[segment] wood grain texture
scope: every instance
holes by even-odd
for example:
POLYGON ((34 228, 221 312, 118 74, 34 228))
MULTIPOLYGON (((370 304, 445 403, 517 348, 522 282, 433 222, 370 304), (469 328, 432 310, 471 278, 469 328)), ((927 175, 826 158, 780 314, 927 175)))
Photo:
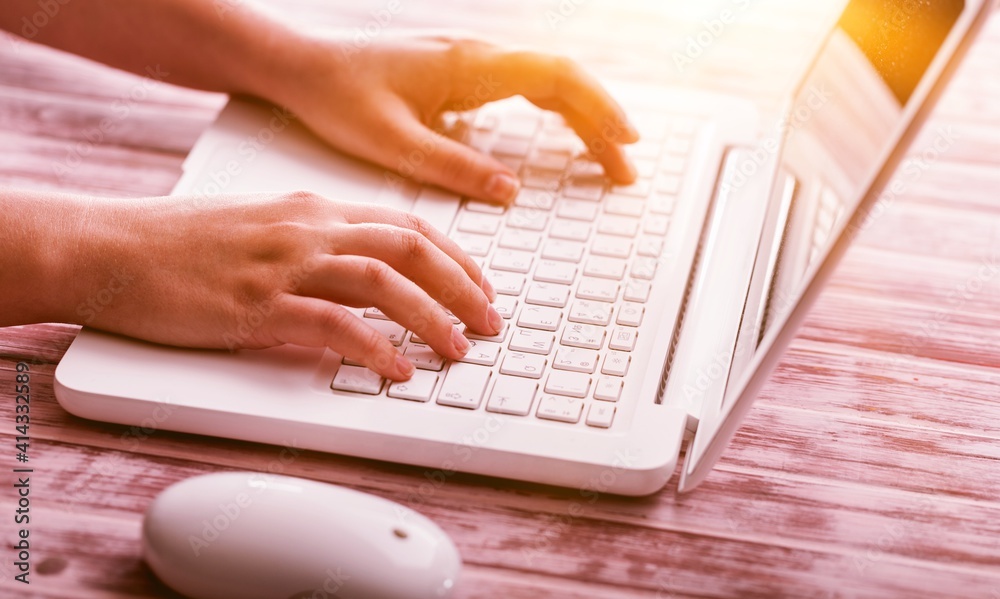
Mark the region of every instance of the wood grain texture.
MULTIPOLYGON (((1000 81, 995 74, 1000 45, 1000 21, 993 20, 911 153, 916 158, 945 129, 957 142, 918 177, 899 176, 906 186, 853 247, 717 468, 697 492, 679 497, 671 486, 651 497, 632 499, 456 474, 440 485, 430 484, 424 469, 303 451, 284 464, 273 446, 89 422, 68 415, 54 401, 51 374, 78 329, 56 324, 0 329, 0 414, 2 446, 13 445, 15 365, 22 360, 32 363, 33 582, 28 591, 13 580, 11 552, 0 559, 0 597, 173 597, 139 561, 139 528, 143 511, 162 487, 195 474, 229 469, 277 471, 348 486, 404 503, 434 518, 455 540, 466 562, 458 598, 699 597, 1000 597, 1000 179, 1000 81)), ((75 57, 0 36, 0 185, 117 196, 163 195, 174 185, 188 150, 225 101, 223 97, 143 81, 75 57), (95 137, 102 119, 111 118, 115 128, 95 137)), ((559 1, 403 1, 404 9, 389 28, 452 26, 481 31, 495 38, 567 52, 606 76, 647 77, 747 96, 772 113, 821 27, 825 3, 764 0, 752 3, 689 70, 677 70, 670 55, 732 1, 589 0, 554 25, 547 16, 559 1)), ((381 0, 280 2, 283 14, 313 28, 363 25, 381 0)), ((11 513, 14 496, 0 493, 0 514, 11 513)), ((10 544, 12 527, 4 515, 3 542, 10 544)), ((9 456, 0 485, 10 489, 9 456)))

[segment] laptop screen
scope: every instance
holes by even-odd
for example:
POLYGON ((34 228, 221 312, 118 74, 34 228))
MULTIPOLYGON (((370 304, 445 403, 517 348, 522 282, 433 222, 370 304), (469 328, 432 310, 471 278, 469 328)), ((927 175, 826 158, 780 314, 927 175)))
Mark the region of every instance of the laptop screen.
POLYGON ((793 101, 790 117, 783 125, 785 140, 772 218, 774 245, 766 249, 771 267, 758 342, 764 335, 767 325, 796 303, 809 268, 824 256, 840 225, 854 212, 867 184, 878 168, 903 120, 907 102, 965 7, 964 0, 850 0, 793 101))

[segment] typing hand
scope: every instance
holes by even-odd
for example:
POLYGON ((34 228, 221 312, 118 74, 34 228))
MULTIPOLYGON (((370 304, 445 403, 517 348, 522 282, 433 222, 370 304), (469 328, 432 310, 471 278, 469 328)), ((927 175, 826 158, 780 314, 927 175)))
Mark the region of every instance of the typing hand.
POLYGON ((208 348, 262 348, 288 343, 316 347, 328 347, 393 380, 406 380, 413 368, 386 338, 342 306, 376 307, 399 324, 419 335, 442 357, 460 359, 469 347, 441 306, 445 306, 474 332, 493 336, 503 323, 490 302, 496 295, 475 263, 447 238, 420 219, 398 210, 338 202, 308 193, 250 196, 219 196, 208 207, 193 208, 192 198, 172 197, 132 201, 92 199, 82 212, 87 218, 75 235, 62 238, 73 261, 65 263, 61 279, 72 283, 60 292, 66 299, 61 319, 164 344, 208 348))
POLYGON ((506 204, 515 197, 519 184, 515 173, 499 161, 431 131, 430 126, 443 111, 473 109, 482 104, 520 94, 541 108, 560 112, 603 166, 609 178, 629 184, 636 176, 621 147, 639 138, 620 108, 598 83, 568 59, 534 52, 505 50, 481 41, 440 37, 392 37, 384 35, 362 49, 347 39, 315 39, 304 42, 288 60, 295 62, 269 95, 271 100, 286 105, 312 129, 336 147, 426 183, 439 185, 466 196, 506 204))

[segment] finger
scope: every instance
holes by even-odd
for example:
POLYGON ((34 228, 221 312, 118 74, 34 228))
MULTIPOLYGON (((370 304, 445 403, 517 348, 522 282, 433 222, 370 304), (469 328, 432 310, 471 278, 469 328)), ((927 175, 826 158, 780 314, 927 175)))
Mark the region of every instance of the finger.
POLYGON ((502 320, 479 285, 471 279, 458 263, 426 237, 415 230, 382 223, 364 223, 338 227, 331 242, 331 253, 337 255, 354 255, 370 257, 385 263, 396 271, 414 282, 428 294, 476 332, 488 335, 496 334, 502 326, 502 320))
POLYGON ((489 156, 431 130, 418 120, 412 113, 404 112, 396 116, 392 125, 392 144, 399 155, 410 159, 403 162, 404 167, 399 170, 405 175, 409 171, 419 181, 443 187, 462 195, 508 206, 514 200, 520 187, 516 174, 509 167, 489 156))
POLYGON ((469 348, 469 342, 452 323, 440 305, 414 283, 381 261, 359 256, 332 256, 321 260, 320 264, 300 286, 296 293, 341 304, 358 307, 374 306, 395 322, 418 335, 439 354, 447 358, 458 360, 465 356, 469 348))
POLYGON ((463 269, 472 281, 477 282, 491 302, 496 299, 496 292, 474 260, 459 247, 455 242, 422 218, 401 210, 363 204, 345 204, 343 211, 344 218, 350 224, 373 223, 381 223, 412 230, 425 237, 443 251, 463 269))
POLYGON ((617 143, 632 143, 639 140, 639 134, 629 122, 624 110, 597 81, 574 61, 564 57, 528 51, 503 51, 487 44, 464 44, 460 43, 461 51, 453 53, 458 64, 454 66, 457 84, 453 90, 452 101, 466 107, 474 98, 479 104, 520 94, 535 103, 555 100, 559 100, 589 122, 593 128, 611 130, 617 143))
POLYGON ((406 380, 413 374, 414 366, 400 354, 388 339, 341 306, 323 300, 310 297, 290 296, 282 301, 272 320, 272 335, 281 342, 311 347, 326 347, 340 354, 363 364, 368 368, 392 380, 406 380))
POLYGON ((604 167, 606 175, 614 182, 620 184, 629 184, 634 182, 637 177, 637 171, 621 145, 609 136, 608 129, 598 130, 593 127, 590 122, 570 108, 561 107, 566 122, 579 136, 584 142, 590 154, 604 167))

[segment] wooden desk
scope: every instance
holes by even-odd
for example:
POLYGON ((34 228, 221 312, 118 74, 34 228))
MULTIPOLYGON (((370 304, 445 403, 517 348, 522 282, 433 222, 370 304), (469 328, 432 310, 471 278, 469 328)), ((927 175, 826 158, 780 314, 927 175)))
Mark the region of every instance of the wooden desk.
MULTIPOLYGON (((434 519, 455 538, 466 563, 457 597, 561 597, 806 596, 810 597, 929 596, 1000 598, 1000 200, 1000 83, 995 56, 1000 55, 1000 21, 994 20, 913 151, 917 155, 942 127, 956 135, 955 145, 919 177, 906 180, 906 190, 854 247, 714 473, 696 493, 678 497, 672 487, 644 500, 603 496, 593 503, 577 492, 459 474, 436 486, 419 469, 305 451, 284 464, 276 447, 86 422, 63 413, 52 396, 52 371, 77 331, 73 326, 46 325, 0 329, 0 376, 2 459, 0 595, 52 597, 170 596, 139 561, 139 527, 145 506, 166 485, 195 474, 230 469, 271 470, 341 484, 407 503, 434 519), (15 364, 31 363, 31 537, 32 585, 13 583, 14 386, 15 364)), ((125 196, 166 194, 180 175, 181 161, 223 102, 223 97, 156 85, 37 46, 0 38, 0 185, 125 196), (115 117, 114 102, 138 94, 124 118, 115 117), (114 118, 114 129, 100 134, 98 122, 114 118)), ((791 77, 796 50, 807 48, 817 29, 817 4, 780 0, 751 3, 688 70, 679 73, 669 55, 733 1, 700 3, 580 0, 565 20, 550 26, 546 10, 558 10, 558 1, 404 2, 404 11, 388 26, 455 24, 566 50, 605 74, 654 73, 668 80, 748 95, 772 110, 791 77)), ((328 3, 298 0, 284 11, 309 23, 363 24, 383 1, 328 3)))

